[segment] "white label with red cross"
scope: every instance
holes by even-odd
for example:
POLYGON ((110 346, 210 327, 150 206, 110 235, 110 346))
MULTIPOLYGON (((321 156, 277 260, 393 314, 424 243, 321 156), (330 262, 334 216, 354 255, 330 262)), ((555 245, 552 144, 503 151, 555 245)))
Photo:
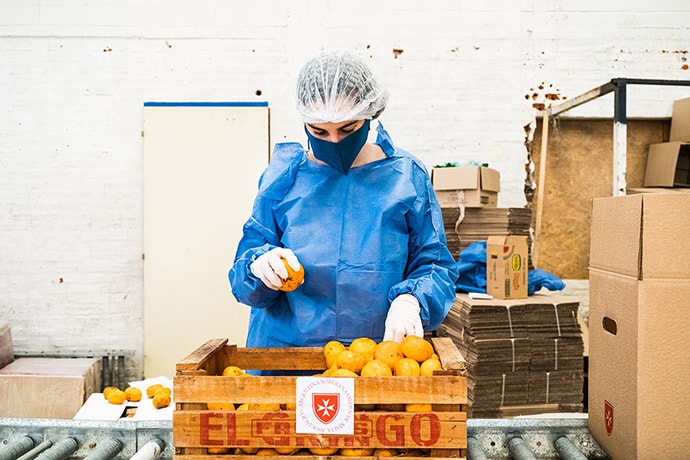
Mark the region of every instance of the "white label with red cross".
POLYGON ((297 377, 296 382, 296 432, 300 434, 333 434, 352 435, 354 431, 354 378, 297 377))

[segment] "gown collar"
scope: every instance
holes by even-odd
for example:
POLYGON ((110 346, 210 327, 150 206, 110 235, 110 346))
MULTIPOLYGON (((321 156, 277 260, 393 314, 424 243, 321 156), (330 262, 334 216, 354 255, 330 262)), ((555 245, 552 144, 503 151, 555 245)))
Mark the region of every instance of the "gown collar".
POLYGON ((391 157, 395 153, 396 149, 391 138, 389 134, 385 129, 380 121, 379 121, 376 128, 377 134, 376 139, 374 143, 379 146, 387 157, 391 157))

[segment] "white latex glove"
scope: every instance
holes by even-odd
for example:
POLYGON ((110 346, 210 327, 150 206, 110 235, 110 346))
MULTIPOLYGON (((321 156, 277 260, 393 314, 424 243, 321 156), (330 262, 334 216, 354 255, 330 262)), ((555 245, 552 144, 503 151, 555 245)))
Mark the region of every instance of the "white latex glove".
POLYGON ((414 335, 422 337, 424 332, 420 316, 420 308, 418 300, 412 294, 402 294, 395 298, 391 304, 385 323, 385 329, 384 340, 393 340, 397 342, 402 342, 403 338, 408 335, 414 335))
POLYGON ((300 264, 296 256, 291 249, 278 247, 268 251, 257 258, 250 266, 251 272, 265 284, 269 289, 277 290, 283 285, 283 279, 288 278, 288 272, 280 258, 284 258, 295 271, 299 270, 300 264))

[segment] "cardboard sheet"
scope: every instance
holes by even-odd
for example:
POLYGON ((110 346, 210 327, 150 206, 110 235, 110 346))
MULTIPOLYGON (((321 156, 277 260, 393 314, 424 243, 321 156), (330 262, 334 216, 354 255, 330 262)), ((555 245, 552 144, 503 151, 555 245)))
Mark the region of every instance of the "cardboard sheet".
POLYGON ((90 396, 73 419, 90 420, 117 420, 121 418, 126 418, 132 420, 172 420, 172 413, 174 409, 174 396, 171 394, 171 404, 164 408, 158 409, 153 406, 152 399, 146 396, 146 389, 151 385, 159 383, 164 386, 173 389, 172 380, 166 377, 159 377, 140 381, 130 382, 130 386, 138 388, 142 391, 143 396, 141 401, 137 402, 133 402, 127 401, 121 404, 112 404, 107 401, 102 393, 95 393, 90 396), (135 409, 133 417, 126 417, 126 412, 129 407, 135 409))

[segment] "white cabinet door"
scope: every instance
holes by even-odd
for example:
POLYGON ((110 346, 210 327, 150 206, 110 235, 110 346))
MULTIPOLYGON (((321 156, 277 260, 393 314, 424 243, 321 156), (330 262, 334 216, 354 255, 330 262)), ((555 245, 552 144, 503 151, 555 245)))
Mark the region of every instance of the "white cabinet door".
POLYGON ((237 303, 231 294, 227 276, 244 223, 250 213, 260 174, 267 165, 269 156, 269 110, 266 104, 170 104, 146 103, 143 110, 144 215, 144 370, 146 378, 175 375, 175 364, 207 340, 222 337, 243 347, 246 338, 249 307, 237 303))

